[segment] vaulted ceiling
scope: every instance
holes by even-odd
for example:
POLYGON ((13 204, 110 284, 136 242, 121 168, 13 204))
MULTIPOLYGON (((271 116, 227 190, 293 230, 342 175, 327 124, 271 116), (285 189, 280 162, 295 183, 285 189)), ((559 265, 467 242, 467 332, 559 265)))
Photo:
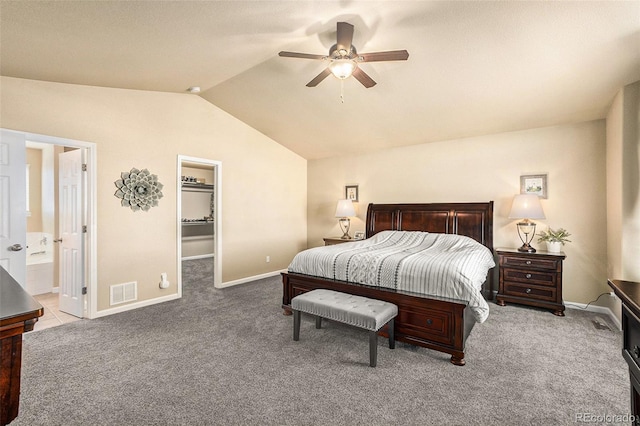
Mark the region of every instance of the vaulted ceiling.
POLYGON ((86 85, 185 93, 190 86, 201 86, 200 96, 304 157, 311 159, 379 149, 604 118, 615 93, 624 85, 640 80, 640 1, 567 2, 359 1, 25 1, 1 0, 0 7, 0 74, 4 76, 86 85), (378 84, 368 89, 351 77, 342 83, 331 76, 314 88, 304 86, 327 65, 321 61, 278 57, 279 50, 326 54, 336 39, 336 23, 343 20, 356 26, 353 43, 360 53, 404 49, 410 53, 408 61, 364 63, 360 65, 378 84))

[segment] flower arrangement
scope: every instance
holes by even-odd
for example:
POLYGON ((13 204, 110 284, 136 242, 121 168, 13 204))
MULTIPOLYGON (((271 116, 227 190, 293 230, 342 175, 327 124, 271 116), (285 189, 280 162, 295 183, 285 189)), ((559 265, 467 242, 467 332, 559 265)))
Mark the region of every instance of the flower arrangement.
POLYGON ((537 234, 539 236, 538 241, 540 243, 545 242, 556 243, 560 243, 564 246, 566 242, 572 242, 567 238, 572 235, 563 228, 558 228, 556 231, 549 227, 548 231, 543 231, 537 234))

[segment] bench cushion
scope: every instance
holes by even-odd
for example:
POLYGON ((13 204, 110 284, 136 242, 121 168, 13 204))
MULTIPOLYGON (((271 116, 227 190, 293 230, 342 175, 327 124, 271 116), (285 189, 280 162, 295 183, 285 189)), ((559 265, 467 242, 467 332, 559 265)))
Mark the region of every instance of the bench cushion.
POLYGON ((366 329, 372 331, 376 331, 397 315, 398 311, 397 306, 391 303, 349 294, 323 289, 317 289, 298 295, 292 299, 291 304, 292 309, 366 329))

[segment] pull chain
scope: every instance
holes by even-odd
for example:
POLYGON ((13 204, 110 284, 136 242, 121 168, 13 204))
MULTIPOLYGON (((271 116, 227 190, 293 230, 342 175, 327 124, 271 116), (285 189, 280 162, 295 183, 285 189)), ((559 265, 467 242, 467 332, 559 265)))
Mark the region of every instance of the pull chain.
POLYGON ((344 103, 344 79, 342 79, 340 80, 341 88, 340 97, 341 103, 344 103))

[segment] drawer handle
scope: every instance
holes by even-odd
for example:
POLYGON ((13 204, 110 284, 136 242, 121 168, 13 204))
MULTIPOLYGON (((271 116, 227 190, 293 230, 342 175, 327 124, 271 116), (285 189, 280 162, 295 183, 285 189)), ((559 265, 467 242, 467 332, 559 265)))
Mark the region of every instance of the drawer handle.
POLYGON ((632 351, 635 358, 640 358, 640 347, 636 346, 634 346, 633 351, 632 351))
MULTIPOLYGON (((525 292, 528 294, 530 294, 532 290, 530 289, 532 288, 527 288, 525 292)), ((640 351, 639 352, 640 354, 640 351)))
POLYGON ((529 260, 527 260, 526 263, 527 265, 531 265, 532 262, 529 260))
MULTIPOLYGON (((433 320, 431 319, 427 319, 426 323, 427 325, 431 325, 433 324, 433 320)), ((640 354, 640 350, 639 348, 639 352, 640 354)))
POLYGON ((526 275, 527 280, 528 279, 530 279, 532 275, 528 273, 526 275))

